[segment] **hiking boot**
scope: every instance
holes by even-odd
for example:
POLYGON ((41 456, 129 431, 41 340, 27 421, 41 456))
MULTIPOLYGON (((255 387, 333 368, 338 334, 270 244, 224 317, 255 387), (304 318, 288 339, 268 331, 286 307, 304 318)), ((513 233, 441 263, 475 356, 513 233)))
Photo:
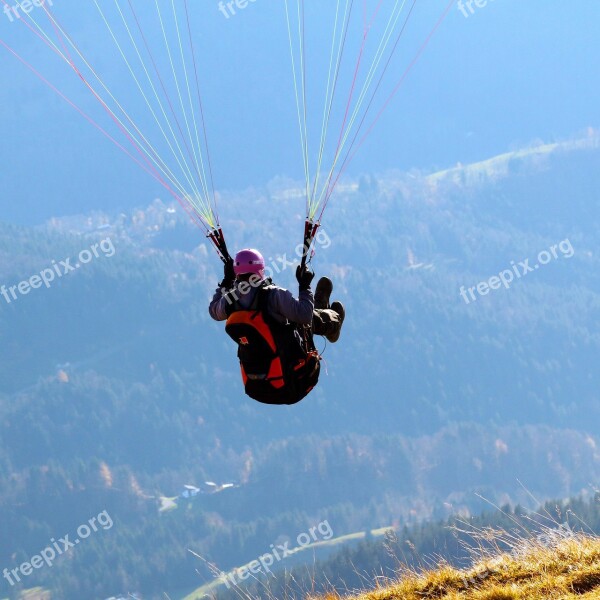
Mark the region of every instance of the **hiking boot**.
POLYGON ((316 288, 314 296, 314 309, 329 309, 330 307, 329 302, 331 294, 333 290, 333 283, 329 278, 325 277, 321 277, 318 282, 316 288))
POLYGON ((330 343, 334 343, 338 341, 340 336, 342 327, 345 317, 345 310, 343 305, 340 302, 334 301, 331 306, 331 310, 338 314, 339 318, 339 323, 337 328, 335 332, 325 337, 330 343))

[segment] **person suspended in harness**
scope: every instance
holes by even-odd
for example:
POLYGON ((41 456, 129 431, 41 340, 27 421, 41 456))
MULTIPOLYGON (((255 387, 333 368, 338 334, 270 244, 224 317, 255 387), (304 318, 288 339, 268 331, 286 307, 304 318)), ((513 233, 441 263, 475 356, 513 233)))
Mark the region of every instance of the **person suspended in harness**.
POLYGON ((226 260, 224 279, 219 285, 209 306, 210 316, 217 321, 226 321, 225 331, 238 345, 238 355, 246 394, 257 401, 267 404, 293 404, 306 397, 318 382, 320 370, 320 357, 314 345, 313 335, 325 336, 330 343, 338 342, 346 312, 340 302, 328 303, 334 286, 326 276, 319 280, 313 297, 311 286, 314 275, 307 267, 298 266, 296 275, 299 285, 299 294, 297 300, 290 291, 276 286, 265 275, 265 262, 261 253, 253 249, 245 249, 237 253, 234 260, 226 260))

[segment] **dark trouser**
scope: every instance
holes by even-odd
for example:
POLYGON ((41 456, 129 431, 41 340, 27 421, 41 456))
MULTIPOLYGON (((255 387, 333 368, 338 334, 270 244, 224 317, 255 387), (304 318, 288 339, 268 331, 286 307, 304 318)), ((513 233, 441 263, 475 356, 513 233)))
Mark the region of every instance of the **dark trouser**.
POLYGON ((330 309, 315 309, 313 313, 313 331, 314 335, 329 336, 338 332, 342 325, 341 325, 338 313, 330 309))

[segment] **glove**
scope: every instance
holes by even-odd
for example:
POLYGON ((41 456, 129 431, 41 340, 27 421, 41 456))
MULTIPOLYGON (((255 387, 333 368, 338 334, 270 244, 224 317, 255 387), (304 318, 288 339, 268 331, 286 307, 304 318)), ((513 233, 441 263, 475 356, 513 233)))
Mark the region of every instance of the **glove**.
POLYGON ((221 288, 229 289, 233 287, 235 280, 236 276, 234 270, 234 262, 232 258, 228 257, 224 264, 224 277, 223 281, 219 284, 221 288))
POLYGON ((296 272, 296 278, 299 284, 300 291, 309 290, 313 279, 315 274, 308 269, 308 267, 304 266, 298 265, 296 272))

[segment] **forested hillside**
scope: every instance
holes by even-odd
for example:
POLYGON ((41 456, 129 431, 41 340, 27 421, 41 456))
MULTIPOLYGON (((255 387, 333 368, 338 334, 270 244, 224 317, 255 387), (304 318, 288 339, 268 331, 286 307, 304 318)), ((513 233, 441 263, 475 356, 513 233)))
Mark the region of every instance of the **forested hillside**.
MULTIPOLYGON (((348 317, 339 344, 326 346, 322 383, 297 407, 276 408, 259 405, 243 396, 233 344, 208 316, 207 305, 222 269, 205 239, 171 206, 158 199, 131 213, 75 215, 29 229, 0 224, 0 299, 0 569, 15 567, 101 511, 108 511, 115 526, 99 531, 48 568, 37 570, 22 583, 58 589, 56 598, 100 598, 138 590, 146 599, 197 587, 213 577, 187 549, 192 549, 225 570, 252 560, 282 536, 294 536, 327 518, 336 536, 483 509, 478 493, 491 501, 532 503, 520 482, 539 500, 580 494, 600 473, 597 420, 600 415, 598 357, 600 337, 594 328, 600 307, 599 244, 600 151, 595 131, 581 141, 529 149, 483 163, 432 174, 414 172, 364 175, 359 182, 344 181, 325 221, 313 263, 317 273, 333 276, 336 297, 345 303, 348 317), (539 267, 494 290, 491 278, 528 260, 539 267), (52 281, 22 294, 17 285, 50 268, 57 274, 52 281), (72 264, 95 245, 97 256, 61 276, 56 269, 69 257, 72 264), (196 498, 174 500, 187 484, 203 489, 196 498), (461 296, 461 287, 475 289, 476 299, 461 296), (487 294, 477 292, 480 282, 490 282, 487 294), (545 265, 538 261, 543 251, 551 257, 545 265)), ((221 217, 230 247, 257 246, 263 249, 277 282, 295 289, 294 269, 278 270, 292 258, 302 230, 302 203, 295 183, 278 179, 265 188, 221 196, 221 217)), ((0 592, 14 599, 19 587, 1 581, 0 592)))

